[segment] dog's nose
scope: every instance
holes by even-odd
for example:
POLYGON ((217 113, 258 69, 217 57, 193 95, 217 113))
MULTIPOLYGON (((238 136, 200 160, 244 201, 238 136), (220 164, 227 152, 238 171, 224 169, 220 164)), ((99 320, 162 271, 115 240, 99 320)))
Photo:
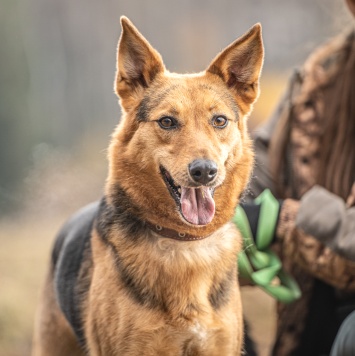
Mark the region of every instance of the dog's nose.
POLYGON ((205 159, 197 159, 190 163, 189 166, 189 171, 190 175, 195 182, 200 183, 205 185, 206 184, 212 181, 215 177, 217 173, 218 169, 217 170, 217 165, 214 161, 205 159))

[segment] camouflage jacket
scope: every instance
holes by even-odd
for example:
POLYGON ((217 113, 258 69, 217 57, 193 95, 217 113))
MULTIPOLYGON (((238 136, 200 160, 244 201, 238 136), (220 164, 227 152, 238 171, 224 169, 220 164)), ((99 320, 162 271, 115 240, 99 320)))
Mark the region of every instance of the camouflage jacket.
MULTIPOLYGON (((311 351, 300 351, 300 344, 308 341, 304 339, 304 331, 308 324, 312 301, 315 291, 315 284, 320 282, 326 288, 334 303, 349 298, 355 301, 355 223, 354 190, 349 196, 348 203, 315 184, 319 132, 324 104, 321 96, 311 103, 309 99, 316 88, 339 69, 339 59, 346 41, 355 40, 354 32, 336 38, 317 50, 309 57, 301 71, 297 72, 292 79, 288 90, 271 120, 263 127, 257 131, 254 138, 256 155, 256 163, 249 195, 256 196, 265 188, 269 188, 275 193, 275 186, 269 170, 268 157, 270 143, 281 122, 288 121, 289 127, 286 171, 287 179, 287 198, 283 203, 277 228, 275 248, 282 260, 284 266, 297 280, 302 291, 301 299, 290 305, 278 305, 277 335, 273 355, 317 355, 311 351)), ((333 323, 333 316, 329 318, 325 315, 324 320, 313 321, 320 323, 333 323)), ((320 314, 330 314, 334 312, 325 308, 320 314)), ((321 324, 315 327, 321 329, 321 324)))

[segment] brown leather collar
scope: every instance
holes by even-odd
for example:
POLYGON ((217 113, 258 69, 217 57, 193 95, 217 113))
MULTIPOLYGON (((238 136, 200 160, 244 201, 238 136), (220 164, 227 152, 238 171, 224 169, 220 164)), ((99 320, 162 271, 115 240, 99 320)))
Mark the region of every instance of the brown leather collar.
POLYGON ((148 222, 146 222, 146 225, 154 232, 163 237, 169 238, 181 241, 195 241, 204 239, 208 237, 210 235, 204 236, 197 236, 185 233, 181 233, 172 229, 167 228, 163 227, 160 225, 155 225, 148 222))

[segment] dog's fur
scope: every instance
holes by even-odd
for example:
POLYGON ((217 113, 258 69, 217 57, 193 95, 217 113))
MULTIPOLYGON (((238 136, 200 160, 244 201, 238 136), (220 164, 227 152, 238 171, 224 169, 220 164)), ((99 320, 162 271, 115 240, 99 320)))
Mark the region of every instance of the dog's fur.
POLYGON ((248 181, 253 161, 252 149, 246 126, 247 117, 259 93, 258 84, 263 61, 263 49, 260 24, 256 25, 217 56, 206 71, 192 75, 179 75, 167 72, 160 56, 126 18, 121 18, 122 32, 119 44, 117 72, 115 86, 123 112, 121 121, 114 133, 109 150, 109 172, 104 199, 83 209, 66 224, 58 236, 53 252, 51 265, 36 323, 33 352, 34 356, 79 355, 241 355, 243 334, 242 310, 237 279, 236 257, 241 245, 241 239, 234 225, 230 221, 240 195, 248 181), (204 196, 214 191, 215 213, 202 209, 208 216, 207 220, 193 222, 169 188, 163 172, 168 172, 176 185, 195 193, 200 203, 213 198, 204 196), (195 159, 215 161, 218 171, 215 178, 202 186, 192 179, 189 168, 195 159), (155 224, 178 232, 206 238, 195 241, 180 241, 162 236, 151 229, 155 224), (162 126, 161 117, 169 117, 163 124, 173 124, 172 128, 162 126))

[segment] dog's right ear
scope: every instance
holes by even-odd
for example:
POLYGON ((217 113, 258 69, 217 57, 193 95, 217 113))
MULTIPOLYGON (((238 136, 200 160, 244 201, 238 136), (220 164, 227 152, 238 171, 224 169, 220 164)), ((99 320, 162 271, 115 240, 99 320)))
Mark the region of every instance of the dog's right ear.
POLYGON ((118 46, 117 61, 117 69, 115 83, 115 92, 121 99, 121 104, 126 111, 129 111, 137 100, 142 99, 144 91, 151 83, 157 75, 165 70, 160 54, 154 49, 127 18, 123 16, 121 20, 122 31, 118 46))

